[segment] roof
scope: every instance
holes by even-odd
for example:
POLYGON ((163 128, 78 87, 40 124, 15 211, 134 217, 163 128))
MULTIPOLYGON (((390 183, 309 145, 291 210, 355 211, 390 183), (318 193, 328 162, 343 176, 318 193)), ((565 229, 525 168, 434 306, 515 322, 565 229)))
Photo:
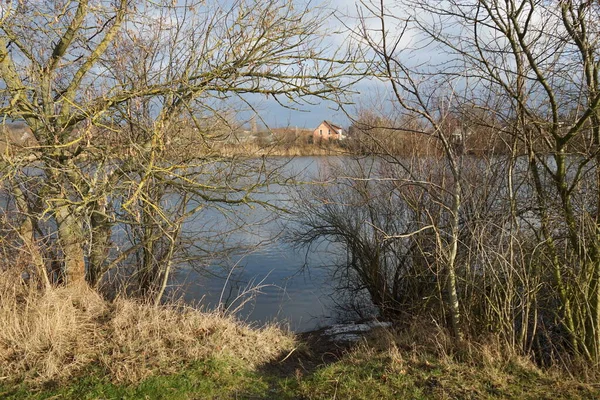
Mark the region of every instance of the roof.
POLYGON ((336 125, 326 120, 324 120, 323 123, 330 127, 332 129, 336 131, 341 131, 342 129, 342 127, 336 125))

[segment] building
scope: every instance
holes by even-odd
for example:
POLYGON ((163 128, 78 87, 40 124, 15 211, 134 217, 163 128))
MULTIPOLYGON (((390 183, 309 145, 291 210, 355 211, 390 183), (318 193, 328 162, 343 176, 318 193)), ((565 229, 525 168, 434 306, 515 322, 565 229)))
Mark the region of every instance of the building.
POLYGON ((325 120, 313 131, 313 139, 315 143, 319 141, 327 140, 328 141, 335 141, 344 140, 345 136, 342 128, 329 122, 325 120))

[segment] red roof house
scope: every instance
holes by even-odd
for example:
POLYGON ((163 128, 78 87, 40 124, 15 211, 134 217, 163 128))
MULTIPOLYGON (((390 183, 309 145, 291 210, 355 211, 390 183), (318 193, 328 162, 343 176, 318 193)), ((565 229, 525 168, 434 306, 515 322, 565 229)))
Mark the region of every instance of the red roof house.
POLYGON ((314 142, 325 140, 330 141, 338 140, 342 140, 346 137, 343 133, 343 129, 339 126, 335 125, 325 120, 313 131, 313 136, 314 142))

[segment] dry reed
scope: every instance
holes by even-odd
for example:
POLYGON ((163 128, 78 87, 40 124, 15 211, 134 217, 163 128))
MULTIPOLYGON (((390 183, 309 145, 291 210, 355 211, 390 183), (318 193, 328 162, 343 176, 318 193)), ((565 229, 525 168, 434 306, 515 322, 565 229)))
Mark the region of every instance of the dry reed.
POLYGON ((253 329, 232 318, 210 313, 205 313, 182 305, 160 306, 149 305, 122 298, 110 303, 86 287, 59 287, 42 292, 23 283, 17 269, 0 271, 0 376, 11 381, 25 381, 41 383, 51 380, 64 380, 77 375, 92 365, 103 367, 115 382, 136 382, 159 371, 163 374, 177 371, 184 365, 201 360, 216 357, 234 357, 252 365, 268 362, 293 347, 293 337, 274 326, 253 329))

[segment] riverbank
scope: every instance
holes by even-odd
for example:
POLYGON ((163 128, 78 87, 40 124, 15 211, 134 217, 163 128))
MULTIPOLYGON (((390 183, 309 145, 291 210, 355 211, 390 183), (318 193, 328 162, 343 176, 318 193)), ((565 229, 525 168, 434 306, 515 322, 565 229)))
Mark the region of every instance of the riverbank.
POLYGON ((123 299, 109 303, 85 288, 55 288, 43 293, 21 284, 9 285, 6 276, 0 276, 0 325, 0 399, 136 399, 140 398, 159 399, 307 399, 498 398, 599 398, 600 392, 591 377, 575 379, 558 370, 544 371, 522 358, 508 354, 492 343, 454 346, 444 333, 431 326, 415 325, 400 331, 390 326, 375 326, 356 341, 334 341, 326 329, 293 336, 273 325, 257 329, 225 316, 197 311, 180 305, 156 306, 123 299))
POLYGON ((0 383, 6 388, 21 382, 28 387, 68 386, 83 376, 97 376, 117 384, 138 384, 153 376, 175 374, 205 360, 237 360, 252 369, 277 359, 282 353, 294 347, 295 340, 293 336, 274 325, 269 325, 257 330, 231 317, 214 312, 203 312, 183 304, 155 305, 134 300, 121 298, 109 302, 86 286, 57 287, 40 290, 22 282, 16 271, 0 271, 0 377, 0 383))
POLYGON ((555 371, 543 371, 522 360, 509 358, 494 352, 470 358, 462 354, 441 355, 420 349, 391 346, 380 338, 379 343, 367 342, 351 347, 329 347, 329 343, 313 338, 299 339, 293 353, 281 354, 281 359, 256 367, 251 367, 239 358, 209 358, 191 363, 170 374, 156 374, 136 383, 116 382, 105 371, 93 367, 76 377, 65 382, 51 381, 41 387, 24 384, 0 384, 0 397, 4 399, 267 399, 398 399, 586 399, 599 398, 600 394, 597 385, 588 384, 555 371))
POLYGON ((350 154, 348 149, 335 143, 313 144, 294 144, 262 146, 254 143, 229 144, 225 143, 213 147, 211 151, 215 154, 222 157, 254 157, 258 156, 271 157, 288 157, 311 156, 325 156, 346 155, 350 154))

